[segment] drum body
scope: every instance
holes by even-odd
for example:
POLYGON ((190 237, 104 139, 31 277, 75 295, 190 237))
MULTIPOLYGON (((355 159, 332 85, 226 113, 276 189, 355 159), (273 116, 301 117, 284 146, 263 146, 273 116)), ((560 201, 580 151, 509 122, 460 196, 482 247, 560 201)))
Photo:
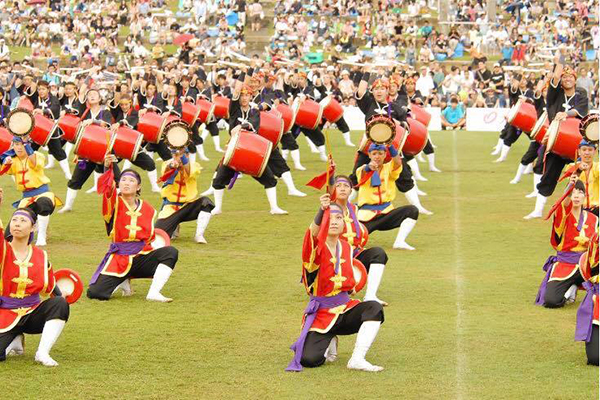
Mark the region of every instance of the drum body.
POLYGON ((125 126, 120 126, 112 135, 108 150, 120 158, 134 161, 139 153, 143 140, 143 135, 137 131, 125 126))
POLYGON ((525 100, 526 99, 520 98, 517 102, 510 110, 507 116, 508 123, 524 132, 529 134, 533 129, 536 123, 537 119, 537 113, 534 105, 525 100))
POLYGON ((353 259, 352 262, 353 274, 355 282, 354 292, 357 293, 361 291, 365 285, 367 281, 368 272, 363 264, 357 259, 353 259))
POLYGON ((202 109, 197 105, 191 102, 183 102, 182 105, 182 114, 181 119, 191 126, 193 126, 198 119, 198 118, 202 109))
POLYGON ((562 121, 553 121, 548 129, 548 140, 546 152, 551 152, 565 158, 573 160, 577 159, 578 148, 581 141, 582 137, 579 131, 581 121, 577 118, 568 118, 562 121))
POLYGON ((75 143, 76 139, 78 128, 80 122, 80 118, 73 114, 67 113, 58 119, 58 124, 59 128, 62 132, 62 138, 71 143, 75 143))
POLYGON ((260 114, 260 125, 258 131, 258 135, 262 136, 271 142, 274 147, 278 145, 284 132, 284 122, 280 115, 273 112, 261 111, 260 114))
POLYGON ((198 118, 198 120, 202 123, 208 124, 213 120, 215 105, 209 101, 205 99, 197 99, 196 105, 200 108, 200 112, 198 118))
POLYGON ((331 123, 335 123, 336 122, 343 117, 344 111, 343 107, 339 103, 333 96, 328 96, 319 103, 323 111, 322 112, 324 118, 331 123))
POLYGON ((259 135, 246 131, 241 130, 237 133, 232 135, 231 139, 228 144, 223 160, 223 165, 227 166, 238 172, 245 173, 255 177, 260 177, 263 173, 267 165, 268 160, 270 156, 273 145, 270 141, 259 135))
POLYGON ((146 141, 150 143, 159 143, 162 139, 164 131, 164 128, 168 122, 166 117, 154 112, 149 111, 140 117, 137 126, 138 130, 143 136, 146 141))
POLYGON ((57 122, 41 114, 36 114, 34 117, 34 127, 30 134, 31 140, 41 146, 46 146, 59 126, 57 122))
POLYGON ((279 103, 275 108, 270 111, 274 113, 278 112, 284 122, 283 133, 286 133, 290 131, 295 122, 295 115, 292 108, 285 104, 279 103))
POLYGON ((403 147, 402 152, 407 155, 415 156, 423 150, 427 143, 428 137, 428 132, 426 126, 420 122, 415 119, 408 117, 407 120, 409 127, 409 132, 403 147))
POLYGON ((73 152, 78 155, 80 158, 88 160, 98 164, 102 164, 106 155, 109 150, 109 145, 111 141, 111 133, 108 129, 96 124, 90 124, 79 129, 73 152))
POLYGON ((17 104, 17 108, 23 108, 29 111, 33 111, 34 107, 33 104, 29 98, 23 95, 24 96, 21 96, 17 104))
POLYGON ((17 136, 24 136, 29 134, 34 130, 35 120, 33 114, 28 110, 21 108, 16 108, 7 115, 5 120, 5 124, 10 133, 17 136))
POLYGON ((156 250, 156 249, 168 246, 170 245, 170 237, 164 230, 157 228, 154 229, 155 237, 154 239, 151 243, 152 248, 156 250))
POLYGON ((71 269, 62 269, 54 272, 54 276, 56 284, 60 290, 63 296, 68 303, 71 304, 75 303, 81 296, 84 288, 83 283, 78 273, 71 269))
POLYGON ((213 99, 213 103, 215 107, 214 110, 214 117, 224 119, 229 119, 229 115, 230 99, 224 96, 217 95, 213 99))
MULTIPOLYGON (((395 131, 394 138, 391 143, 399 152, 403 150, 404 145, 408 135, 406 130, 403 126, 398 123, 394 121, 395 127, 395 131)), ((358 149, 363 153, 368 154, 368 150, 373 142, 364 134, 358 149)), ((386 151, 386 157, 384 162, 388 162, 392 160, 389 151, 386 151)))
POLYGON ((410 109, 411 109, 412 118, 415 119, 421 123, 427 128, 428 127, 431 120, 431 114, 422 107, 414 103, 411 103, 410 109))
POLYGON ((0 126, 0 154, 2 154, 10 149, 10 148, 12 144, 13 135, 5 128, 0 126))
POLYGON ((312 130, 316 129, 320 123, 322 118, 322 108, 319 103, 316 103, 315 101, 308 99, 301 101, 297 99, 293 104, 293 108, 295 116, 295 124, 301 127, 312 130))
POLYGON ((544 137, 548 129, 549 125, 546 111, 544 111, 537 120, 529 135, 531 139, 532 139, 541 144, 544 137))

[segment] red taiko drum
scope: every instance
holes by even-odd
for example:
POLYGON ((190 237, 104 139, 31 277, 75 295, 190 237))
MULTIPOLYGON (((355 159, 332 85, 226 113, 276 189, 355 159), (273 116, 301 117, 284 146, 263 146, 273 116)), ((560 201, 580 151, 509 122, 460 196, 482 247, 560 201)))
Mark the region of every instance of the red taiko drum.
POLYGON ((73 304, 81 297, 84 288, 83 283, 78 273, 71 269, 62 269, 60 270, 54 271, 54 277, 56 284, 60 290, 62 295, 69 304, 73 304))
POLYGON ((9 150, 12 144, 13 135, 5 128, 4 127, 0 127, 0 154, 1 154, 9 150))
POLYGON ((412 117, 421 123, 427 128, 428 127, 431 120, 431 114, 422 107, 414 103, 411 103, 410 108, 412 117))
POLYGON ((246 131, 241 130, 237 133, 233 134, 228 144, 223 160, 223 165, 227 166, 236 171, 256 177, 260 177, 263 173, 267 165, 273 145, 270 141, 259 135, 246 131))
POLYGON ((31 102, 29 98, 24 95, 20 97, 16 108, 22 108, 26 109, 30 111, 33 111, 34 107, 32 102, 31 102))
POLYGON ((292 107, 294 111, 295 117, 295 124, 301 127, 312 130, 316 129, 320 123, 322 118, 322 114, 323 110, 320 104, 310 99, 306 99, 303 101, 296 99, 292 107))
POLYGON ((322 112, 324 118, 331 123, 335 123, 341 118, 343 117, 344 111, 343 107, 339 103, 333 96, 328 96, 319 103, 323 111, 322 112))
POLYGON ((289 132, 295 122, 295 116, 292 108, 285 104, 280 103, 274 108, 270 111, 274 113, 276 112, 280 115, 284 122, 284 126, 283 131, 285 133, 289 132))
POLYGON ((111 140, 111 133, 108 129, 96 124, 91 124, 80 128, 77 137, 74 148, 74 153, 83 159, 89 160, 98 164, 102 164, 109 149, 109 144, 111 140))
MULTIPOLYGON (((406 130, 403 126, 398 123, 394 121, 395 127, 395 131, 394 138, 391 143, 399 152, 403 151, 403 148, 408 135, 406 130)), ((364 134, 359 146, 359 150, 368 155, 368 150, 373 142, 364 134)), ((388 150, 384 162, 388 162, 391 161, 391 156, 388 150)), ((387 117, 381 116, 379 117, 387 119, 387 117)))
POLYGON ((367 281, 368 272, 362 262, 355 258, 352 260, 353 276, 355 281, 354 294, 360 292, 365 285, 367 281))
POLYGON ((215 107, 214 110, 214 116, 218 118, 225 119, 229 119, 229 115, 230 99, 224 96, 217 95, 213 98, 213 102, 215 107))
POLYGON ((156 249, 171 245, 170 244, 170 237, 164 230, 157 228, 154 229, 155 236, 154 240, 151 243, 152 248, 156 250, 156 249))
POLYGON ((580 119, 576 118, 568 118, 562 121, 553 121, 548 128, 548 140, 546 152, 551 152, 568 159, 575 160, 577 159, 578 148, 582 138, 580 131, 580 119))
POLYGON ((73 143, 75 142, 80 121, 80 117, 69 113, 67 113, 58 119, 58 124, 59 128, 62 132, 62 137, 67 141, 73 143))
POLYGON ((510 110, 507 116, 508 123, 526 133, 530 133, 533 129, 536 123, 537 119, 537 113, 534 105, 522 98, 520 98, 514 106, 510 110))
POLYGON ((533 139, 537 142, 541 144, 543 139, 546 134, 548 127, 549 129, 549 124, 547 116, 547 111, 544 111, 537 120, 529 135, 533 139))
POLYGON ((426 126, 420 122, 409 117, 408 116, 407 120, 409 127, 409 132, 403 147, 402 152, 407 155, 415 156, 423 150, 427 143, 428 137, 428 132, 426 126))
POLYGON ((30 134, 31 140, 41 146, 46 146, 52 137, 58 127, 57 121, 55 121, 41 114, 36 114, 34 117, 35 122, 34 127, 30 134))
POLYGON ((209 124, 212 120, 214 115, 215 105, 209 101, 201 98, 197 100, 196 105, 200 107, 200 111, 198 119, 201 123, 209 124))
POLYGON ((191 102, 183 102, 182 105, 182 112, 181 119, 187 123, 188 125, 193 126, 197 120, 201 112, 201 108, 197 105, 191 102))
POLYGON ((260 111, 260 125, 257 133, 271 142, 274 146, 278 145, 284 132, 284 122, 280 115, 276 115, 274 112, 260 111))
POLYGON ((150 143, 159 143, 162 139, 163 132, 165 127, 167 123, 167 117, 163 116, 160 114, 150 111, 149 111, 142 115, 139 119, 137 127, 139 132, 143 135, 145 140, 150 143))
POLYGON ((119 126, 112 135, 111 141, 109 145, 108 151, 111 152, 120 158, 134 161, 140 151, 143 140, 143 135, 139 132, 125 126, 119 126))

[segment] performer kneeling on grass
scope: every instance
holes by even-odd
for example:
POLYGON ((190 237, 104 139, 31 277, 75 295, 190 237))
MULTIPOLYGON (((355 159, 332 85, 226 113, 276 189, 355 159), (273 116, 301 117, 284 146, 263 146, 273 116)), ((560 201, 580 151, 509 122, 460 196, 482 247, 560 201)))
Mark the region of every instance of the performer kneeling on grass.
MULTIPOLYGON (((24 334, 42 334, 35 357, 35 361, 49 367, 58 366, 57 362, 50 357, 49 353, 62 331, 69 317, 69 305, 55 286, 54 274, 45 251, 32 245, 37 216, 30 208, 18 208, 10 220, 10 234, 0 229, 0 257, 2 261, 0 285, 0 361, 4 361, 8 355, 22 355, 24 351, 24 334), (55 296, 42 301, 39 294, 46 295, 54 292, 55 296)), ((2 199, 2 189, 0 189, 0 203, 2 199)))
POLYGON ((418 206, 410 205, 394 208, 392 203, 396 196, 395 182, 403 170, 402 159, 397 150, 392 146, 387 147, 379 144, 370 144, 369 153, 370 163, 361 167, 356 171, 358 182, 358 220, 364 224, 368 232, 391 230, 400 227, 393 247, 394 249, 416 250, 406 243, 406 239, 416 224, 419 214, 418 206), (391 154, 392 160, 384 163, 387 151, 391 154))
POLYGON ((175 153, 172 160, 163 163, 163 173, 159 182, 164 182, 161 191, 163 201, 155 227, 163 230, 171 237, 181 222, 197 220, 197 226, 194 239, 198 243, 207 244, 204 234, 211 217, 214 205, 208 197, 198 197, 196 177, 200 174, 200 167, 198 163, 189 161, 188 157, 181 153, 175 153))
POLYGON ((12 141, 13 145, 11 149, 0 156, 2 160, 3 165, 0 171, 0 175, 8 174, 13 176, 18 190, 22 192, 23 196, 22 200, 16 202, 12 205, 19 208, 27 207, 32 210, 37 216, 37 222, 38 232, 36 246, 45 246, 47 243, 47 230, 49 223, 50 216, 54 211, 56 206, 62 205, 62 202, 50 190, 49 186, 50 180, 44 173, 45 157, 41 152, 34 152, 29 142, 24 142, 22 138, 15 136, 12 141))
POLYGON ((335 198, 334 203, 342 209, 344 220, 344 231, 340 238, 348 242, 352 249, 353 257, 360 261, 364 265, 368 272, 368 278, 364 301, 374 300, 386 307, 388 303, 379 299, 377 293, 388 258, 386 252, 380 247, 365 248, 369 238, 367 229, 357 218, 358 211, 355 205, 350 203, 348 199, 352 191, 352 185, 350 177, 340 175, 331 179, 332 195, 325 194, 320 197, 321 205, 323 209, 327 209, 332 202, 331 197, 335 198))
POLYGON ((162 295, 161 291, 168 280, 178 259, 178 250, 171 246, 167 246, 154 250, 151 245, 154 238, 154 218, 157 212, 149 203, 139 198, 141 187, 141 177, 136 171, 128 169, 123 171, 118 178, 117 160, 114 155, 107 155, 104 164, 106 171, 99 180, 98 189, 103 196, 102 210, 108 236, 113 240, 109 250, 93 275, 86 295, 91 299, 108 300, 117 289, 123 290, 124 295, 131 295, 129 278, 153 278, 146 300, 169 303, 173 300, 162 295), (115 183, 118 180, 119 195, 115 183))
POLYGON ((583 203, 585 199, 585 185, 573 175, 570 183, 573 187, 571 194, 564 199, 557 207, 554 216, 551 238, 551 244, 557 252, 557 256, 550 256, 542 268, 547 272, 540 286, 535 304, 550 308, 556 308, 563 307, 566 302, 573 302, 576 296, 577 288, 584 280, 577 266, 581 255, 587 248, 589 240, 598 231, 598 218, 590 212, 583 209, 583 203))
POLYGON ((336 204, 332 204, 326 209, 320 208, 314 222, 306 232, 303 247, 302 281, 310 298, 310 302, 305 310, 302 333, 299 338, 291 347, 295 354, 293 359, 287 367, 286 371, 301 371, 303 367, 319 367, 327 361, 335 361, 337 355, 327 350, 336 347, 335 335, 347 335, 358 333, 353 353, 347 365, 348 368, 373 372, 380 372, 383 368, 369 363, 365 357, 374 340, 384 319, 383 306, 377 301, 360 302, 349 297, 355 286, 352 264, 352 249, 348 242, 340 239, 344 229, 343 210, 336 204))

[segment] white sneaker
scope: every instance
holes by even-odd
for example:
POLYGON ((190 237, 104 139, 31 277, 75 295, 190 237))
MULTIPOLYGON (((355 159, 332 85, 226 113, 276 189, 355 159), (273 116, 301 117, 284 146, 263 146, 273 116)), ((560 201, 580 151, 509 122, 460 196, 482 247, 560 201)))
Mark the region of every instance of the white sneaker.
POLYGON ((300 197, 304 197, 308 196, 304 193, 296 189, 297 190, 289 190, 288 193, 289 196, 300 197))
MULTIPOLYGON (((287 211, 283 210, 280 208, 274 208, 270 210, 270 213, 273 215, 287 215, 288 213, 287 211)), ((214 212, 214 209, 213 210, 214 212)))
POLYGON ((151 301, 166 303, 172 302, 173 300, 172 298, 168 298, 164 296, 160 293, 148 293, 146 297, 146 300, 151 301))
POLYGON ((204 236, 195 236, 194 239, 196 243, 203 244, 207 244, 207 242, 204 236))
POLYGON ((59 365, 56 361, 51 358, 48 354, 44 354, 36 353, 35 358, 35 362, 39 363, 47 367, 55 367, 59 365))
POLYGON ((373 365, 364 359, 360 360, 356 360, 352 358, 348 361, 347 368, 350 369, 359 370, 369 372, 379 372, 384 370, 384 368, 380 366, 373 365))

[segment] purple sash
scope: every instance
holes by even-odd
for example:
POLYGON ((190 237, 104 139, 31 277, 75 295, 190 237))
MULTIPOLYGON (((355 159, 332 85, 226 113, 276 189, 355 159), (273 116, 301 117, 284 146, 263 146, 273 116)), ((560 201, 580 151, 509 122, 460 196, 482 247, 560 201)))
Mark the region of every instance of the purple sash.
POLYGON ((319 309, 326 308, 334 308, 349 302, 350 298, 347 292, 342 292, 337 295, 329 297, 319 296, 310 296, 310 300, 305 310, 304 309, 305 318, 304 325, 300 335, 294 344, 292 344, 289 348, 295 352, 294 357, 286 369, 286 371, 296 372, 300 372, 303 368, 300 362, 302 355, 306 338, 313 323, 316 318, 316 314, 319 309))
POLYGON ((0 309, 8 309, 27 308, 35 306, 41 302, 39 294, 35 294, 22 298, 15 298, 0 296, 0 309))
POLYGON ((548 281, 549 281, 553 269, 553 265, 557 262, 560 262, 572 264, 578 264, 582 252, 558 251, 557 252, 556 256, 549 256, 544 265, 542 269, 547 272, 541 284, 534 304, 537 305, 544 305, 544 299, 548 281))
POLYGON ((111 254, 124 255, 135 255, 139 253, 144 248, 146 243, 143 241, 137 241, 133 242, 115 242, 111 243, 109 249, 94 273, 90 281, 90 285, 95 284, 100 274, 107 262, 111 254))
POLYGON ((577 318, 575 336, 575 341, 583 341, 588 342, 591 340, 591 336, 593 323, 594 307, 593 296, 598 294, 598 284, 594 284, 586 281, 583 285, 587 292, 585 297, 581 303, 577 313, 577 318))

